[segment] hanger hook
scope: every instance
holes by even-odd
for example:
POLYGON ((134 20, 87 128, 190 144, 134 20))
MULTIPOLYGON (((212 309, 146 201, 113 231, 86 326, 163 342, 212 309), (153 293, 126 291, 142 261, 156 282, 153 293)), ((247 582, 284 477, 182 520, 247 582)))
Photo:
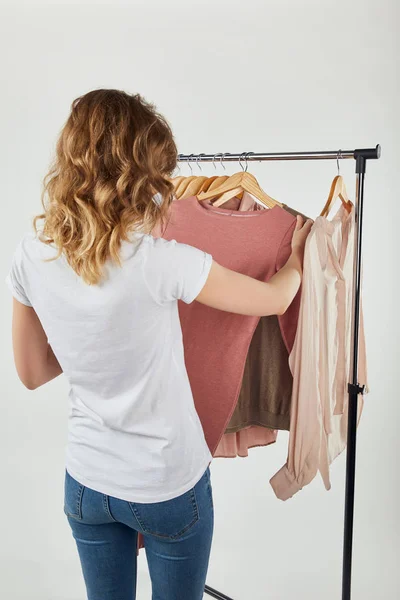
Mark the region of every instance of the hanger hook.
POLYGON ((223 167, 226 172, 226 169, 222 162, 226 155, 226 153, 221 153, 221 156, 220 163, 223 167))
POLYGON ((337 163, 338 177, 340 174, 340 169, 339 158, 342 158, 341 151, 341 149, 339 149, 339 152, 338 150, 336 161, 337 159, 337 163))
POLYGON ((202 171, 202 169, 199 162, 200 157, 205 155, 204 153, 200 153, 197 157, 196 163, 201 173, 202 171))
POLYGON ((254 154, 254 152, 247 152, 246 155, 246 172, 247 170, 247 161, 249 156, 254 154))
POLYGON ((193 175, 193 170, 190 163, 190 158, 195 155, 193 153, 189 155, 188 158, 187 162, 189 167, 191 171, 191 175, 193 175))
POLYGON ((220 160, 221 163, 222 159, 222 155, 223 157, 222 153, 216 153, 215 155, 214 153, 213 162, 214 166, 217 171, 216 165, 215 167, 215 162, 214 162, 217 156, 221 157, 220 160))
POLYGON ((243 172, 244 170, 244 169, 241 161, 243 156, 245 155, 245 152, 242 152, 240 155, 239 159, 239 163, 242 170, 243 172))
POLYGON ((216 154, 214 154, 213 158, 212 163, 215 169, 216 171, 217 169, 215 165, 215 162, 216 154))
POLYGON ((248 168, 247 155, 248 153, 246 152, 244 152, 245 168, 244 172, 245 171, 246 173, 248 168))

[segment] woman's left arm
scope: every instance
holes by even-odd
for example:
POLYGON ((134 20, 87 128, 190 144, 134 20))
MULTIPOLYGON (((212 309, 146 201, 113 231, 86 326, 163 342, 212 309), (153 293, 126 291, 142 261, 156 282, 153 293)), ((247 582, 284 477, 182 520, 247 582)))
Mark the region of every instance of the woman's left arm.
POLYGON ((36 313, 32 307, 24 305, 14 297, 13 302, 12 335, 14 359, 18 376, 21 381, 29 390, 33 390, 43 385, 56 377, 62 373, 62 369, 57 360, 49 343, 40 321, 36 313))

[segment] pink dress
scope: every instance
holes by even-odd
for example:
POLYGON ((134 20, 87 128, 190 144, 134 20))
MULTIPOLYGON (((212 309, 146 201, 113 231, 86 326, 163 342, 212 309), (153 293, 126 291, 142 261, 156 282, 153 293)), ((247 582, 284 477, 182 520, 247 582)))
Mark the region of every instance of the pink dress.
MULTIPOLYGON (((260 317, 239 315, 217 310, 196 302, 186 305, 180 302, 179 309, 185 352, 185 360, 196 408, 200 418, 208 446, 214 456, 235 407, 241 387, 245 363, 251 339, 260 317)), ((167 227, 162 233, 162 237, 191 245, 210 253, 217 262, 226 267, 259 279, 266 281, 285 264, 291 252, 291 240, 295 226, 296 218, 278 205, 266 210, 233 210, 200 203, 195 196, 186 199, 173 202, 167 227)), ((300 289, 289 309, 279 319, 282 336, 289 353, 293 345, 300 303, 300 289)), ((244 438, 251 432, 242 429, 242 439, 237 443, 237 436, 233 433, 235 449, 240 451, 240 445, 265 445, 275 440, 277 431, 256 427, 252 429, 254 444, 244 438)), ((226 450, 232 452, 232 439, 226 450)))
MULTIPOLYGON (((286 464, 269 480, 277 497, 283 500, 288 499, 310 482, 320 471, 326 490, 330 489, 329 466, 347 445, 347 416, 348 398, 347 385, 351 380, 351 358, 352 304, 355 215, 354 207, 349 214, 342 204, 333 219, 317 216, 306 242, 304 259, 301 303, 297 331, 293 347, 289 357, 289 364, 293 378, 288 457, 286 464)), ((358 383, 365 386, 364 393, 368 392, 365 338, 362 305, 361 301, 360 308, 358 383)), ((364 402, 363 394, 358 395, 358 423, 360 418, 364 402)))

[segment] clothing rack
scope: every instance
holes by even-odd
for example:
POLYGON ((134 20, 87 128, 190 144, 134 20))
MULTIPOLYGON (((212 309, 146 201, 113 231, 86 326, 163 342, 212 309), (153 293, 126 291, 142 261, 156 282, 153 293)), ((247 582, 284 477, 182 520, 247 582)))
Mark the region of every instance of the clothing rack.
MULTIPOLYGON (((246 161, 246 170, 248 161, 299 160, 355 159, 356 184, 355 213, 355 244, 353 280, 352 330, 351 337, 352 354, 351 359, 351 377, 352 381, 348 383, 348 426, 347 439, 344 529, 342 584, 342 600, 350 600, 351 596, 352 553, 353 533, 355 478, 358 394, 364 391, 364 386, 358 386, 358 350, 362 249, 363 202, 366 161, 370 159, 378 159, 381 154, 381 148, 379 144, 374 148, 370 148, 350 150, 272 153, 258 153, 248 152, 232 154, 232 153, 178 155, 178 162, 214 162, 218 156, 220 162, 231 161, 246 161)), ((205 593, 219 600, 234 600, 206 584, 205 593)))

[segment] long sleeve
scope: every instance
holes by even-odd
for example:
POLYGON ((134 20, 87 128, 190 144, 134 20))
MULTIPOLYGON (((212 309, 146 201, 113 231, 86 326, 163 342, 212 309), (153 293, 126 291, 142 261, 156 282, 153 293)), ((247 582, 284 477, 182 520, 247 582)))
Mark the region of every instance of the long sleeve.
POLYGON ((319 334, 321 311, 319 304, 321 295, 315 275, 321 273, 321 268, 314 264, 318 259, 315 236, 310 233, 306 243, 304 261, 302 291, 298 324, 293 348, 289 358, 289 363, 293 376, 293 383, 288 455, 286 464, 270 479, 270 483, 277 497, 283 500, 290 498, 304 486, 311 482, 318 472, 321 450, 321 443, 324 435, 323 416, 320 399, 318 374, 320 357, 319 334))
MULTIPOLYGON (((293 387, 290 424, 288 457, 285 465, 271 478, 270 482, 278 498, 286 500, 309 483, 319 470, 327 491, 331 487, 329 469, 330 464, 346 447, 347 435, 348 403, 347 383, 350 379, 352 308, 352 292, 354 245, 354 213, 348 214, 342 205, 333 219, 329 221, 320 216, 316 219, 306 242, 304 257, 303 284, 299 321, 293 348, 289 356, 289 365, 293 375, 293 387)), ((366 355, 362 300, 360 306, 359 351, 359 383, 365 385, 367 393, 366 355)), ((364 402, 361 394, 358 404, 357 425, 360 419, 364 402)))

